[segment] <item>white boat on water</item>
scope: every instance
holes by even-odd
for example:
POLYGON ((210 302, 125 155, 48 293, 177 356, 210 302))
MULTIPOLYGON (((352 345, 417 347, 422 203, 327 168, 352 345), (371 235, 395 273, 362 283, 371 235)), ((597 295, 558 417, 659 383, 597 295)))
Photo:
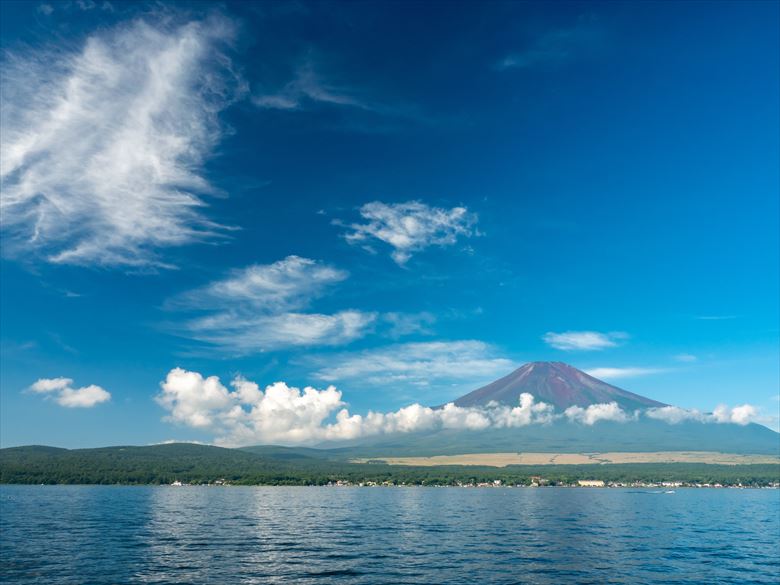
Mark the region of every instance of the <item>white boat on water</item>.
POLYGON ((176 487, 180 487, 183 485, 181 481, 176 480, 169 485, 176 487))

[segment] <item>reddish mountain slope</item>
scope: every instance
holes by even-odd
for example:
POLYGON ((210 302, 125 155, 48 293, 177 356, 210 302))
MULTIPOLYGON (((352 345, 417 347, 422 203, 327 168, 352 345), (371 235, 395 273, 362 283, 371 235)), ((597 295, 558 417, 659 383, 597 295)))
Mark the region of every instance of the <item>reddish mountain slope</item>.
POLYGON ((550 403, 562 410, 574 405, 583 407, 598 403, 617 402, 620 407, 628 411, 653 407, 665 406, 665 404, 621 389, 606 383, 562 362, 532 362, 524 365, 507 376, 461 397, 454 402, 459 406, 483 406, 492 401, 513 406, 518 404, 520 393, 530 393, 539 401, 550 403))

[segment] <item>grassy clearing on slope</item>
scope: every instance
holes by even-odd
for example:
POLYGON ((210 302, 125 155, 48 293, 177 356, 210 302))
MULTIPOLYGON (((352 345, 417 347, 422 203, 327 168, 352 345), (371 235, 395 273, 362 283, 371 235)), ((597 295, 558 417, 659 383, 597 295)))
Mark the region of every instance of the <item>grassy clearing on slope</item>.
POLYGON ((369 459, 352 459, 356 463, 363 463, 380 460, 390 465, 424 466, 469 465, 497 467, 505 467, 509 465, 572 465, 595 464, 658 463, 700 463, 724 465, 761 464, 780 464, 780 458, 766 455, 748 455, 698 451, 684 451, 678 452, 666 451, 664 452, 646 452, 570 453, 482 453, 420 457, 377 457, 369 459))

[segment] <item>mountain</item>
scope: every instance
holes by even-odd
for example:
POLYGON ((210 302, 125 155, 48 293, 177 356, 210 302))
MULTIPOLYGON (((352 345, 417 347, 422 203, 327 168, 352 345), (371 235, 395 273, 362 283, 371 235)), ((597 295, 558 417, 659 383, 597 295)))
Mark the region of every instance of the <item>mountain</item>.
POLYGON ((587 407, 592 404, 615 402, 623 409, 630 412, 637 409, 667 406, 662 403, 621 389, 606 383, 562 362, 532 362, 524 365, 508 375, 461 397, 454 401, 457 406, 465 407, 484 406, 493 401, 502 404, 517 406, 521 393, 530 393, 539 401, 551 404, 561 411, 571 406, 587 407))
MULTIPOLYGON (((575 453, 592 452, 716 451, 728 453, 777 455, 780 451, 780 435, 764 426, 753 423, 747 425, 723 424, 690 420, 673 424, 639 415, 635 420, 624 422, 603 420, 590 425, 559 418, 549 423, 506 428, 490 428, 478 431, 452 428, 412 433, 399 433, 348 442, 322 444, 323 447, 343 449, 342 456, 369 457, 511 452, 575 453)), ((517 407, 521 394, 530 393, 536 400, 554 405, 558 414, 572 406, 586 407, 590 405, 615 402, 628 414, 667 404, 626 391, 597 379, 562 362, 530 362, 504 377, 454 400, 455 405, 463 407, 483 407, 493 402, 517 407)))

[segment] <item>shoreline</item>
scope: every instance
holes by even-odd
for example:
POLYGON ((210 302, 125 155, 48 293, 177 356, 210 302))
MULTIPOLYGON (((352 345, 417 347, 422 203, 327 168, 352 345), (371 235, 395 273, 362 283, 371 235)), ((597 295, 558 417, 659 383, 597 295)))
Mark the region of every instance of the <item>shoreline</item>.
POLYGON ((40 487, 134 487, 175 488, 254 488, 258 487, 281 488, 441 488, 464 489, 558 489, 608 490, 621 489, 626 490, 645 489, 659 490, 651 493, 661 493, 678 490, 720 490, 724 489, 741 490, 780 490, 780 483, 763 485, 717 485, 685 483, 681 485, 667 486, 656 484, 606 484, 602 486, 562 485, 512 485, 508 484, 494 485, 465 484, 461 485, 408 483, 404 484, 379 484, 342 482, 327 484, 275 484, 269 483, 247 484, 236 483, 216 484, 192 484, 184 483, 180 485, 153 483, 51 483, 44 484, 28 483, 0 483, 0 489, 13 486, 40 487))

